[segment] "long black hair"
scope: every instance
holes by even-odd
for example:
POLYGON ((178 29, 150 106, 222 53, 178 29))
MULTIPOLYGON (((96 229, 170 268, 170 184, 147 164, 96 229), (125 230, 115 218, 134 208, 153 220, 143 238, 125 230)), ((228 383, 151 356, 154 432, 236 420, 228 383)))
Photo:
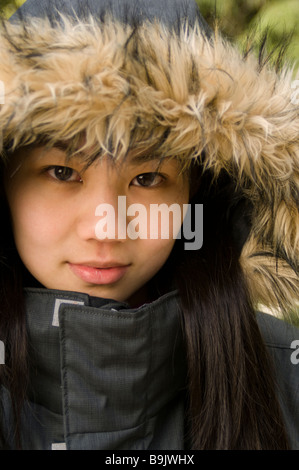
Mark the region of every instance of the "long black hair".
MULTIPOLYGON (((0 201, 1 219, 3 224, 0 236, 0 294, 2 299, 0 309, 0 338, 3 342, 5 346, 5 364, 0 365, 0 385, 3 386, 10 392, 13 414, 15 421, 15 437, 17 449, 21 447, 20 434, 20 428, 21 410, 25 399, 28 382, 28 363, 27 334, 23 285, 23 266, 15 247, 11 225, 9 212, 3 188, 1 184, 0 201)), ((6 447, 4 432, 0 424, 0 443, 2 440, 2 447, 6 447)), ((0 394, 0 417, 3 412, 1 396, 0 394)), ((1 171, 1 180, 3 180, 2 175, 1 171)))
POLYGON ((203 229, 204 237, 203 245, 200 250, 181 253, 181 260, 176 267, 176 280, 180 293, 188 359, 189 375, 189 424, 193 449, 288 449, 289 445, 280 408, 276 394, 276 385, 271 361, 259 329, 240 262, 241 251, 250 230, 251 205, 236 191, 234 182, 223 172, 216 182, 211 173, 207 172, 201 176, 201 186, 192 203, 203 203, 204 209, 203 229))

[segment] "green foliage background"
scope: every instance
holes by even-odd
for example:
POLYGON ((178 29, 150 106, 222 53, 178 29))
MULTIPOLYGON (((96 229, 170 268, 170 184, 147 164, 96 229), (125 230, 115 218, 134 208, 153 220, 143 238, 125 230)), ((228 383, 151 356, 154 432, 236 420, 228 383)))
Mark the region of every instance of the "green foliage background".
POLYGON ((287 36, 289 39, 289 45, 286 52, 285 60, 287 61, 297 69, 299 68, 299 0, 203 0, 196 0, 204 17, 211 26, 215 26, 215 18, 219 25, 219 29, 232 41, 241 46, 249 35, 255 34, 257 39, 268 31, 269 48, 285 44, 284 43, 287 36))
POLYGON ((11 3, 13 3, 9 0, 1 0, 0 3, 1 8, 4 7, 5 7, 11 3))

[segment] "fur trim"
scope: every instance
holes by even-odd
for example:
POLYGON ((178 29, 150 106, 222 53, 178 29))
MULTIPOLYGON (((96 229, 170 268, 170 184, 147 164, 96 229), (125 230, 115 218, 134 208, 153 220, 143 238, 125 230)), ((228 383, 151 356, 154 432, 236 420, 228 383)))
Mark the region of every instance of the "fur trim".
POLYGON ((253 205, 252 226, 251 234, 242 251, 242 262, 254 301, 288 309, 293 300, 299 298, 299 216, 298 212, 299 156, 299 108, 292 103, 292 71, 284 70, 279 74, 266 65, 262 67, 257 59, 250 53, 244 59, 235 48, 219 37, 206 39, 198 25, 192 28, 182 27, 179 35, 171 32, 160 23, 143 24, 134 28, 111 20, 98 24, 92 19, 87 23, 64 18, 63 22, 54 26, 48 20, 32 19, 28 25, 3 24, 0 41, 1 79, 5 85, 5 101, 0 110, 0 130, 1 148, 8 145, 13 149, 21 145, 38 142, 46 136, 50 146, 56 141, 77 140, 84 133, 86 140, 84 147, 109 154, 114 158, 124 158, 131 149, 153 148, 157 156, 178 156, 187 166, 195 157, 206 168, 212 169, 216 177, 222 170, 226 170, 253 205))

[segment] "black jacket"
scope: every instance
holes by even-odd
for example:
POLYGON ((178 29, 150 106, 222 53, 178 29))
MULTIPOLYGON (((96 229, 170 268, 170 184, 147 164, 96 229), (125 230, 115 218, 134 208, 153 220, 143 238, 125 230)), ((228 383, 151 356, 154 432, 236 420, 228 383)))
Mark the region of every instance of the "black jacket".
MULTIPOLYGON (((85 294, 35 288, 27 290, 26 297, 28 325, 31 354, 31 366, 29 400, 23 411, 22 444, 24 449, 47 450, 59 448, 89 450, 188 450, 188 436, 185 424, 186 388, 186 366, 178 294, 174 291, 136 309, 129 308, 127 304, 105 299, 93 298, 85 294)), ((299 330, 268 314, 260 313, 256 317, 268 349, 273 359, 280 399, 287 429, 293 449, 299 449, 299 357, 292 345, 294 341, 299 340, 299 330)), ((7 390, 2 390, 5 414, 4 419, 9 444, 13 449, 14 443, 11 433, 12 411, 7 390)))

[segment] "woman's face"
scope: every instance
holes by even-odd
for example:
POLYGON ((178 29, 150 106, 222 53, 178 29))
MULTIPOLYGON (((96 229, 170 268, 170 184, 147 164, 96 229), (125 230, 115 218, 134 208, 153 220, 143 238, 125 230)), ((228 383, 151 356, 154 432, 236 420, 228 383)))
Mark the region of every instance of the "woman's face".
POLYGON ((5 173, 5 188, 12 221, 13 232, 17 249, 24 264, 31 274, 46 288, 82 292, 94 296, 130 302, 132 306, 146 300, 146 284, 160 269, 167 259, 173 247, 176 235, 183 220, 183 204, 188 204, 189 192, 188 177, 179 173, 179 166, 176 160, 166 159, 157 170, 157 160, 137 162, 131 156, 122 167, 105 157, 85 169, 82 156, 73 157, 66 163, 66 153, 57 146, 47 151, 43 146, 32 149, 21 149, 13 156, 5 173), (156 205, 165 204, 163 220, 168 217, 169 233, 164 239, 161 235, 161 219, 158 224, 152 212, 156 205), (173 229, 171 213, 165 210, 173 204, 178 204, 179 211, 175 217, 176 225, 173 229))

